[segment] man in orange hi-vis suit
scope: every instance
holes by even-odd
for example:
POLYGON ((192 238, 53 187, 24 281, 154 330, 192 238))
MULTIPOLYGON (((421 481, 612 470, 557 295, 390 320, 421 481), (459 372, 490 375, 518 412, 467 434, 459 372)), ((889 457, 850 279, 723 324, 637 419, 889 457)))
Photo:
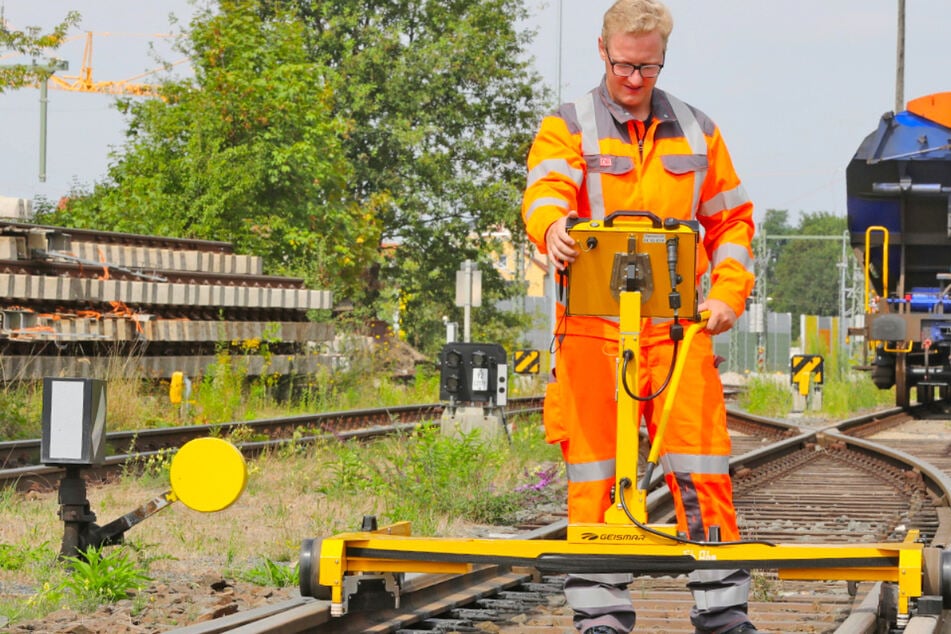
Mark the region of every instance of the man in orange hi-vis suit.
MULTIPOLYGON (((522 212, 528 236, 560 268, 570 266, 580 251, 565 227, 569 217, 600 219, 617 210, 647 210, 662 218, 699 221, 703 239, 698 255, 698 277, 709 270, 711 285, 698 308, 709 313, 707 327, 690 345, 679 390, 662 443, 661 460, 667 483, 674 496, 679 530, 693 540, 706 540, 709 527, 718 527, 722 542, 739 539, 729 471, 730 446, 722 387, 715 364, 711 336, 729 330, 743 310, 754 281, 751 245, 753 234, 752 205, 739 180, 719 129, 706 114, 656 87, 673 22, 668 9, 657 0, 618 0, 605 14, 598 46, 606 71, 600 85, 576 101, 565 104, 543 120, 528 157, 528 176, 522 212)), ((547 441, 560 444, 567 465, 569 522, 603 522, 615 477, 616 423, 616 363, 619 336, 617 320, 567 314, 559 304, 555 330, 555 375, 547 388, 544 417, 547 441)), ((584 634, 613 634, 633 631, 636 617, 627 588, 631 574, 578 574, 567 577, 564 594, 575 613, 574 624, 584 634)), ((758 632, 746 616, 750 577, 746 570, 692 572, 689 584, 696 602, 690 616, 698 634, 750 634, 758 632)), ((643 319, 638 393, 651 394, 662 385, 672 362, 671 320, 643 319)), ((642 408, 651 438, 668 394, 663 392, 642 408)))

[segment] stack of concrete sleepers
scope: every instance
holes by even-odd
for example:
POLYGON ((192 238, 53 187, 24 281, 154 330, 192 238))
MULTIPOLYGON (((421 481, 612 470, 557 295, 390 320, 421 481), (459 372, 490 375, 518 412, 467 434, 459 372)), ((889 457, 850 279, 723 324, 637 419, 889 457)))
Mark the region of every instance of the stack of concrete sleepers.
POLYGON ((166 377, 179 370, 198 375, 225 348, 241 350, 249 373, 309 372, 327 361, 319 354, 334 337, 331 324, 310 320, 314 312, 333 309, 330 291, 306 288, 300 279, 264 275, 261 257, 231 253, 230 244, 193 241, 156 240, 153 247, 148 236, 130 236, 126 245, 123 234, 83 231, 72 237, 69 229, 0 222, 0 380, 70 374, 80 369, 94 375, 122 355, 146 376, 166 377), (268 355, 254 354, 267 349, 268 355))

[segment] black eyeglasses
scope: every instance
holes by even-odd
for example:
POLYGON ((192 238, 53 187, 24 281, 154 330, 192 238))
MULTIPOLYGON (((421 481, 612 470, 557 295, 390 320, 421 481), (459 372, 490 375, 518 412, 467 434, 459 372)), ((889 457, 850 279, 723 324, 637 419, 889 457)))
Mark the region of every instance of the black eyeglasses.
POLYGON ((664 65, 662 64, 641 64, 637 65, 628 63, 618 63, 613 61, 607 51, 605 52, 614 74, 619 77, 630 77, 636 71, 640 73, 642 78, 648 79, 657 77, 664 65))

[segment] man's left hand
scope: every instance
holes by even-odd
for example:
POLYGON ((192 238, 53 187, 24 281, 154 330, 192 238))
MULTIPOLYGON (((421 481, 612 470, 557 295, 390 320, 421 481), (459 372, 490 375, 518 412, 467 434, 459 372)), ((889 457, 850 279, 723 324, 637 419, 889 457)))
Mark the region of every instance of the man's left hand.
POLYGON ((705 331, 712 335, 719 334, 728 330, 733 326, 737 319, 737 314, 730 306, 721 300, 711 298, 700 303, 698 307, 699 312, 706 311, 710 312, 705 331))

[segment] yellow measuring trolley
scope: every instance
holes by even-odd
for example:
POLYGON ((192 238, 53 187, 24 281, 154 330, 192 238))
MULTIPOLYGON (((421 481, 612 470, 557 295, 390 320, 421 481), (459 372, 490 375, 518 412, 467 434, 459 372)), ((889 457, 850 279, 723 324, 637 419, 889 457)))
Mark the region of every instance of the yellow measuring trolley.
MULTIPOLYGON (((301 546, 300 587, 302 595, 331 600, 331 615, 343 616, 363 588, 381 590, 398 606, 402 573, 466 573, 484 565, 532 567, 544 572, 577 573, 683 573, 700 569, 772 569, 785 579, 815 580, 882 581, 898 584, 898 623, 906 623, 923 591, 925 558, 938 569, 928 585, 933 594, 947 595, 951 570, 946 551, 926 555, 917 531, 910 531, 902 542, 850 544, 777 544, 754 540, 731 542, 689 540, 677 534, 676 525, 647 523, 647 489, 671 410, 664 408, 644 470, 647 475, 638 479, 639 420, 636 400, 618 385, 615 502, 606 512, 604 524, 568 524, 565 539, 543 540, 448 538, 412 536, 408 522, 377 528, 374 518, 365 518, 362 530, 321 539, 305 539, 301 546)), ((644 211, 620 211, 601 221, 581 220, 568 227, 581 252, 567 272, 567 309, 570 313, 619 316, 618 382, 636 386, 641 317, 663 317, 688 320, 680 346, 685 351, 706 323, 707 314, 699 314, 695 282, 699 228, 695 223, 661 218, 644 211)), ((677 356, 668 390, 678 390, 685 354, 677 356)))

